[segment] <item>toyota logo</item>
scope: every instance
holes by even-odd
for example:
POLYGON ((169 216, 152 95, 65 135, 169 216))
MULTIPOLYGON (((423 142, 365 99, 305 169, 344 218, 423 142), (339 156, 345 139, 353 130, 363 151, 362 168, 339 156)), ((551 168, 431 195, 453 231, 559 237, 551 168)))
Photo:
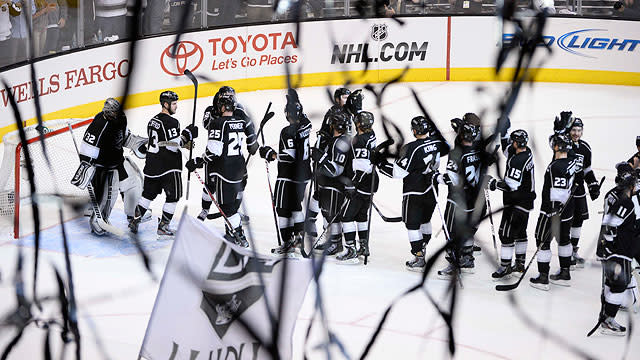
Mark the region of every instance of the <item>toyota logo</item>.
POLYGON ((201 64, 203 60, 203 50, 199 45, 191 41, 181 41, 178 43, 169 45, 162 53, 160 61, 160 64, 165 73, 174 76, 179 76, 183 75, 185 70, 195 71, 201 64))

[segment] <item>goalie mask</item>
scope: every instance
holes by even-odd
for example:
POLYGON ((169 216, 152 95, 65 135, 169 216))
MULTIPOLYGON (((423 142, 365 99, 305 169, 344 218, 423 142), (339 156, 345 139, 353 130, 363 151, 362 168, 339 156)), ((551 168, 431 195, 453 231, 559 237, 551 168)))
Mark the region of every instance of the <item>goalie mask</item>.
POLYGON ((117 117, 121 112, 121 106, 119 102, 115 99, 113 98, 108 98, 105 102, 102 111, 105 117, 112 120, 117 118, 117 117))

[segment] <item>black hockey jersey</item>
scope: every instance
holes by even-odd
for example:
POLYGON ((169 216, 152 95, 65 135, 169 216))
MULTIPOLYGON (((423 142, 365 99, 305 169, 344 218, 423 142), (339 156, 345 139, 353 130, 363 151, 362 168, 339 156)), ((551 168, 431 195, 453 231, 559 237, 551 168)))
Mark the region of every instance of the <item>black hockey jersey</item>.
POLYGON ((351 179, 353 185, 351 187, 355 188, 358 193, 365 195, 371 195, 372 191, 375 193, 378 188, 378 176, 371 162, 371 154, 375 151, 376 143, 376 137, 374 131, 356 135, 352 140, 345 169, 345 175, 351 179), (373 189, 371 188, 373 175, 373 189))
POLYGON ((616 190, 617 193, 613 202, 610 206, 605 206, 606 210, 602 222, 605 241, 609 242, 607 248, 612 250, 612 254, 605 254, 609 257, 616 257, 623 258, 630 261, 640 254, 640 242, 638 238, 638 227, 640 224, 640 219, 637 218, 635 209, 640 208, 638 193, 630 198, 616 190))
POLYGON ((503 191, 503 205, 519 206, 527 210, 533 209, 533 203, 536 196, 535 192, 534 165, 531 149, 527 147, 525 151, 517 153, 513 146, 509 146, 505 148, 505 154, 507 158, 504 181, 498 182, 498 188, 503 191))
POLYGON ((181 172, 182 166, 182 157, 180 147, 182 146, 180 124, 178 120, 167 114, 163 113, 159 113, 150 120, 147 127, 147 132, 149 140, 147 150, 145 165, 143 172, 146 177, 159 177, 172 172, 181 172), (158 145, 161 142, 171 142, 176 145, 162 146, 158 145))
POLYGON ((96 166, 112 169, 122 164, 124 160, 123 153, 123 148, 127 130, 127 117, 123 114, 119 115, 115 120, 107 120, 101 111, 94 118, 87 128, 84 135, 79 150, 80 156, 82 160, 92 163, 96 166))
POLYGON ((466 209, 473 209, 480 189, 481 161, 480 149, 477 143, 469 146, 458 143, 450 153, 446 170, 453 183, 449 186, 448 199, 455 202, 459 195, 457 192, 460 188, 465 195, 466 209))
POLYGON ((542 194, 541 212, 547 214, 551 214, 556 210, 565 205, 570 198, 576 175, 581 169, 577 159, 568 157, 554 160, 548 166, 545 173, 542 194))
POLYGON ((306 116, 297 124, 291 124, 281 130, 278 155, 278 179, 281 180, 299 182, 305 182, 311 180, 310 151, 309 137, 312 127, 311 123, 306 116))
POLYGON ((248 124, 245 120, 239 119, 229 116, 220 116, 209 122, 208 139, 207 146, 203 157, 208 163, 209 174, 221 177, 225 181, 233 183, 237 183, 242 181, 246 174, 246 167, 242 147, 250 136, 255 136, 248 124))
POLYGON ((343 191, 344 187, 344 182, 340 181, 339 177, 343 175, 344 169, 346 164, 348 153, 350 149, 351 139, 346 135, 338 135, 340 136, 333 137, 329 143, 327 144, 326 155, 322 161, 317 166, 317 175, 316 177, 318 185, 321 188, 332 189, 338 191, 343 191))
POLYGON ((569 153, 569 157, 575 157, 582 170, 576 174, 575 184, 577 185, 574 196, 579 197, 586 195, 584 183, 590 184, 597 183, 597 181, 591 167, 592 159, 592 152, 590 146, 584 140, 580 140, 576 143, 572 143, 572 148, 569 153))
MULTIPOLYGON (((236 108, 233 113, 233 118, 245 121, 248 132, 246 144, 250 147, 255 145, 257 141, 255 126, 250 118, 248 114, 242 105, 236 102, 236 108)), ((209 106, 204 110, 203 123, 203 127, 208 131, 210 128, 210 122, 215 119, 222 116, 217 109, 213 106, 209 106)))
POLYGON ((434 171, 438 169, 441 157, 449 153, 449 145, 441 139, 435 138, 426 138, 424 139, 417 139, 403 146, 400 151, 400 155, 393 165, 388 164, 380 168, 382 173, 390 177, 403 179, 403 195, 416 195, 423 194, 430 190, 432 185, 432 179, 434 171))

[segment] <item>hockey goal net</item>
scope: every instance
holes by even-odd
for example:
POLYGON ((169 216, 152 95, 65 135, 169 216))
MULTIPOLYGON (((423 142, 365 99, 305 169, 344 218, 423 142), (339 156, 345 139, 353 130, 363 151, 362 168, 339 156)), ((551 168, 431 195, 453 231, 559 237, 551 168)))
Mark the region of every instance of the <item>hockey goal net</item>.
POLYGON ((22 143, 17 130, 7 134, 3 138, 4 151, 0 171, 0 217, 5 224, 11 222, 13 226, 13 237, 17 239, 20 235, 20 221, 21 207, 31 204, 31 194, 30 181, 26 166, 25 147, 29 152, 34 173, 34 180, 37 198, 39 203, 45 204, 49 202, 59 203, 59 199, 80 198, 88 198, 87 190, 81 190, 74 186, 70 182, 79 164, 79 159, 69 127, 71 125, 74 131, 73 133, 79 145, 86 128, 93 120, 65 119, 44 122, 45 131, 44 140, 45 149, 51 166, 47 166, 47 161, 36 125, 25 128, 26 138, 26 145, 22 143))

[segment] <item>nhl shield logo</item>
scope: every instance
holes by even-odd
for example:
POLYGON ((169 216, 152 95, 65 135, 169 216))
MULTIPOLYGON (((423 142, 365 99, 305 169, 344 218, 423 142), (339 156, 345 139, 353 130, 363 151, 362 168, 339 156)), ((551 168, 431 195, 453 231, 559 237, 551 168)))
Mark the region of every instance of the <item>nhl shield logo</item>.
POLYGON ((376 41, 380 41, 385 40, 388 36, 388 32, 387 25, 385 24, 375 24, 372 26, 371 35, 372 39, 376 41))

